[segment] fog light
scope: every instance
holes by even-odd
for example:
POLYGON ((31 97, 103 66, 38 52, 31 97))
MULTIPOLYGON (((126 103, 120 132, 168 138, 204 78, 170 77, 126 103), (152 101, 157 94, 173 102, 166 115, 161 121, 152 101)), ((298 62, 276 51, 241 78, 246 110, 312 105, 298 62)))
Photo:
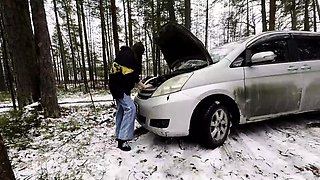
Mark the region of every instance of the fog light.
POLYGON ((168 119, 151 119, 150 122, 150 126, 160 128, 167 128, 169 125, 170 120, 168 119))

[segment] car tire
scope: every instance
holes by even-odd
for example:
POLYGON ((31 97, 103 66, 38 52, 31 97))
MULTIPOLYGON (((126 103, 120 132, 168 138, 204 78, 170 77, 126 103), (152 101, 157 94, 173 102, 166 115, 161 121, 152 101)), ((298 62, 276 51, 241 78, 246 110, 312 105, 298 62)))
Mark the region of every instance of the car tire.
POLYGON ((209 107, 205 112, 202 119, 200 126, 201 126, 201 130, 200 133, 201 137, 200 141, 201 141, 203 146, 210 149, 213 149, 222 145, 226 139, 230 131, 231 120, 231 116, 230 113, 227 108, 218 102, 216 102, 210 106, 209 107))

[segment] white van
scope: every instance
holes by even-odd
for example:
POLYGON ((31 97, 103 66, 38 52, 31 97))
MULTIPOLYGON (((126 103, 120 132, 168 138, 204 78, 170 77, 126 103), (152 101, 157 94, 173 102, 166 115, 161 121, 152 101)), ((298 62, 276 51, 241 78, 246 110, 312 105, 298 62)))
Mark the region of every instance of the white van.
POLYGON ((237 42, 229 43, 208 52, 203 45, 192 33, 182 26, 170 23, 163 26, 159 33, 158 44, 172 73, 150 79, 145 83, 151 83, 153 87, 140 91, 134 100, 137 106, 137 119, 143 127, 156 134, 168 137, 194 135, 206 148, 214 148, 223 144, 230 130, 231 125, 241 124, 263 120, 289 114, 320 110, 320 34, 308 32, 268 32, 246 38, 237 42))

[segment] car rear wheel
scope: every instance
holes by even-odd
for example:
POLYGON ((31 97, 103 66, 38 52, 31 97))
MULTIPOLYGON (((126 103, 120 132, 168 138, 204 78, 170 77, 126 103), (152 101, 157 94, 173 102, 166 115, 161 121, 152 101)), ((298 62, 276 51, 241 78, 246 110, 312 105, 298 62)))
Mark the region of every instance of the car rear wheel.
POLYGON ((217 147, 222 145, 226 139, 230 131, 231 118, 230 113, 227 108, 220 104, 216 103, 215 103, 209 107, 205 113, 202 120, 201 126, 202 132, 201 130, 202 136, 202 142, 205 147, 213 149, 217 147))

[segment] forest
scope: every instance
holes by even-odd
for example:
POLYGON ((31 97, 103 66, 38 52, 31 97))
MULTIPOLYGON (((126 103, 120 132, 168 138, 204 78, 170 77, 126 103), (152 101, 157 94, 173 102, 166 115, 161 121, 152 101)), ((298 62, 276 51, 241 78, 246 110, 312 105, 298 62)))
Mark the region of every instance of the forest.
MULTIPOLYGON (((220 45, 238 40, 244 37, 267 31, 281 30, 318 31, 320 20, 320 8, 318 0, 183 0, 64 0, 0 0, 0 94, 11 99, 13 109, 22 111, 25 106, 38 101, 45 117, 57 117, 61 116, 57 95, 58 92, 71 92, 80 91, 86 93, 97 90, 103 90, 108 91, 108 84, 109 68, 121 46, 130 46, 139 41, 143 42, 146 49, 143 59, 143 76, 157 76, 170 72, 157 45, 157 33, 163 24, 170 22, 175 22, 183 25, 199 38, 208 50, 212 49, 220 45)), ((0 145, 0 177, 14 178, 10 165, 3 141, 1 136, 0 145)))

